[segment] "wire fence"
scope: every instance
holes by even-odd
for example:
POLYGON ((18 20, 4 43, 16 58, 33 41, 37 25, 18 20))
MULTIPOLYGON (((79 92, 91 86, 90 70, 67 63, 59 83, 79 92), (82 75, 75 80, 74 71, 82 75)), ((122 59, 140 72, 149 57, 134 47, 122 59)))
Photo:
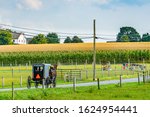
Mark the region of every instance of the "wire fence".
MULTIPOLYGON (((101 64, 101 63, 96 65, 96 73, 97 87, 99 91, 101 88, 101 83, 102 81, 111 80, 119 80, 113 84, 119 87, 123 87, 124 79, 131 78, 137 78, 137 84, 144 84, 148 82, 150 82, 150 64, 144 63, 141 68, 141 63, 137 63, 135 64, 131 63, 127 65, 127 63, 125 64, 109 64, 111 63, 105 64, 101 64)), ((2 92, 2 95, 0 95, 0 99, 10 100, 21 99, 35 99, 35 98, 32 94, 27 96, 27 97, 22 98, 22 96, 20 99, 20 93, 15 89, 20 88, 27 87, 27 79, 29 75, 32 76, 32 66, 26 66, 20 65, 18 66, 1 66, 0 69, 0 89, 4 89, 11 88, 10 92, 6 91, 2 92)), ((93 77, 93 69, 92 64, 86 64, 88 63, 82 64, 77 64, 79 63, 68 65, 70 64, 64 64, 60 63, 58 68, 57 71, 57 83, 60 84, 72 84, 72 87, 69 88, 76 92, 78 89, 78 83, 92 82, 93 80, 92 75, 93 77)))
MULTIPOLYGON (((34 95, 32 94, 28 94, 27 96, 23 97, 22 98, 22 94, 18 91, 16 90, 14 86, 15 86, 14 82, 12 82, 11 87, 11 89, 12 87, 11 92, 7 92, 7 91, 2 93, 2 95, 0 95, 0 99, 10 100, 21 99, 36 99, 34 95)), ((141 77, 139 73, 138 74, 138 78, 137 82, 139 82, 136 84, 141 84, 143 82, 144 85, 147 81, 150 82, 150 73, 149 75, 148 71, 146 71, 144 72, 143 73, 141 77)), ((72 87, 74 88, 72 88, 73 92, 76 92, 78 90, 77 87, 77 80, 75 76, 73 79, 73 80, 72 84, 73 83, 72 87)), ((118 84, 115 84, 114 82, 115 86, 117 85, 118 87, 122 87, 124 82, 123 79, 122 75, 120 75, 118 84)), ((98 77, 97 80, 97 87, 99 91, 101 88, 100 81, 98 77)), ((44 90, 43 89, 43 94, 41 95, 46 95, 48 94, 45 94, 44 90)))
MULTIPOLYGON (((99 63, 100 64, 96 64, 96 79, 98 79, 101 81, 106 80, 110 80, 119 79, 121 74, 123 79, 128 78, 134 78, 143 77, 143 73, 146 81, 148 79, 150 75, 150 64, 144 63, 143 64, 139 63, 133 63, 127 64, 129 63, 119 64, 113 64, 109 63, 105 64, 99 63)), ((93 68, 92 64, 86 64, 88 63, 82 64, 77 64, 79 63, 71 64, 65 64, 59 63, 57 73, 57 84, 71 83, 73 82, 73 78, 75 77, 77 81, 77 83, 84 82, 89 82, 93 81, 93 68)), ((10 64, 9 66, 1 66, 0 69, 0 88, 10 88, 12 84, 10 83, 14 82, 14 87, 26 87, 27 85, 27 80, 28 76, 31 76, 32 78, 32 66, 30 65, 22 65, 14 66, 10 64)))

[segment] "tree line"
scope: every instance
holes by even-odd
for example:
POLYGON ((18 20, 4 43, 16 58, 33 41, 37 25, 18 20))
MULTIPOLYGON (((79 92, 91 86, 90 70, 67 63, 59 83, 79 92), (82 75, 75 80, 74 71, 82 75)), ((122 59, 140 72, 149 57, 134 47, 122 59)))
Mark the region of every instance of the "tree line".
MULTIPOLYGON (((39 34, 30 39, 28 43, 31 44, 40 44, 55 43, 60 43, 60 38, 59 38, 57 33, 48 33, 47 35, 41 34, 39 34)), ((13 41, 13 35, 11 30, 7 29, 6 30, 0 29, 0 45, 10 45, 14 44, 13 41)), ((71 39, 68 35, 64 41, 64 43, 83 43, 83 40, 77 36, 73 36, 71 39)))
MULTIPOLYGON (((31 40, 30 42, 29 40, 29 44, 39 44, 54 43, 60 43, 60 40, 57 34, 55 33, 49 33, 45 36, 44 34, 39 34, 36 36, 34 36, 31 40)), ((64 43, 83 43, 82 39, 77 36, 75 36, 71 39, 72 38, 68 37, 64 40, 64 43)))
MULTIPOLYGON (((150 34, 148 33, 143 34, 141 38, 140 34, 132 27, 121 27, 119 33, 118 33, 116 38, 116 42, 150 42, 150 34)), ((29 44, 38 44, 55 43, 60 43, 60 39, 57 33, 48 33, 47 35, 41 34, 39 34, 30 39, 29 44)), ((0 29, 0 45, 9 45, 14 44, 13 41, 13 35, 11 30, 7 29, 6 30, 0 29)), ((68 36, 68 37, 65 38, 64 43, 83 43, 83 40, 77 36, 73 36, 72 38, 68 36)))
POLYGON ((150 34, 148 33, 143 34, 141 38, 140 34, 136 31, 137 30, 132 27, 123 27, 119 29, 121 30, 120 31, 117 36, 117 40, 115 41, 120 42, 150 42, 150 34))

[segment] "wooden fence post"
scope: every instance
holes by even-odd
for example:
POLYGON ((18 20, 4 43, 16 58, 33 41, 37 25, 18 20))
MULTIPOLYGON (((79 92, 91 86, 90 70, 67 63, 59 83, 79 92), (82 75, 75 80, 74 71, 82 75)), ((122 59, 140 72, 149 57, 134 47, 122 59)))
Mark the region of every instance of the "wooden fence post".
POLYGON ((149 75, 148 79, 150 79, 150 69, 148 72, 148 77, 149 75))
POLYGON ((125 68, 127 71, 127 75, 129 75, 129 64, 128 63, 124 66, 127 66, 125 68))
POLYGON ((12 100, 14 100, 14 83, 12 81, 12 100))
POLYGON ((120 87, 122 87, 122 75, 120 75, 120 87))
POLYGON ((2 88, 4 88, 4 77, 2 75, 2 88))
POLYGON ((143 82, 145 85, 145 73, 144 75, 145 72, 143 70, 143 82))
POLYGON ((63 76, 62 69, 60 70, 61 74, 61 79, 63 79, 63 76))
POLYGON ((99 91, 100 89, 100 83, 99 78, 97 78, 98 88, 99 91))
POLYGON ((149 77, 149 71, 147 69, 147 81, 149 77))
POLYGON ((14 71, 12 67, 12 79, 14 76, 14 71))
POLYGON ((145 71, 145 82, 147 78, 147 71, 145 71))
POLYGON ((86 79, 88 79, 88 72, 89 71, 85 70, 86 74, 86 79))
POLYGON ((84 69, 87 69, 87 59, 84 64, 84 69))
POLYGON ((123 72, 123 68, 121 64, 121 72, 120 72, 122 76, 123 72))
POLYGON ((82 70, 80 70, 80 81, 82 78, 82 70))
POLYGON ((73 80, 73 91, 76 92, 76 77, 74 77, 73 80))
POLYGON ((145 64, 145 59, 143 57, 143 67, 145 64))
POLYGON ((20 76, 20 87, 22 87, 22 76, 20 76))
POLYGON ((138 84, 140 84, 140 73, 138 73, 138 84))

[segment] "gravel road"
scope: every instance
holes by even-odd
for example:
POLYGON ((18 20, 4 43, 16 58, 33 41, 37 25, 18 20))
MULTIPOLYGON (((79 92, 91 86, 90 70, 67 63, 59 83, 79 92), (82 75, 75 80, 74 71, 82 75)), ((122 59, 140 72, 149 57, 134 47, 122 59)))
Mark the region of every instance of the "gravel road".
MULTIPOLYGON (((120 82, 119 80, 108 80, 106 81, 100 81, 100 85, 112 84, 116 84, 120 82)), ((97 85, 97 82, 95 81, 91 82, 85 83, 80 83, 76 84, 77 88, 79 86, 88 86, 97 85)), ((133 82, 138 82, 138 79, 136 78, 132 78, 128 79, 124 79, 123 78, 122 83, 133 82)), ((73 84, 67 84, 65 85, 57 85, 57 88, 64 88, 69 87, 73 87, 73 84)), ((0 89, 0 92, 6 91, 10 91, 13 89, 9 88, 3 88, 5 89, 0 89)), ((16 88, 13 90, 27 90, 27 88, 25 87, 23 88, 16 88)), ((31 89, 35 89, 35 87, 31 87, 31 89)), ((140 78, 140 81, 142 81, 142 78, 140 78)), ((39 88, 42 88, 40 85, 39 88)))

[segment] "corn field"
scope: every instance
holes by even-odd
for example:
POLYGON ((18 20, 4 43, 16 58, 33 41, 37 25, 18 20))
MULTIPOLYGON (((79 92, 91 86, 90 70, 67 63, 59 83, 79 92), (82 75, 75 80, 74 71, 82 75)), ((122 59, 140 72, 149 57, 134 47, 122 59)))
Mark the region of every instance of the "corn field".
MULTIPOLYGON (((36 44, 20 45, 10 45, 0 46, 0 52, 25 52, 42 51, 88 51, 93 50, 93 43, 72 43, 70 44, 36 44)), ((116 42, 118 43, 96 43, 96 50, 126 50, 150 50, 150 43, 148 42, 136 42, 128 43, 130 42, 126 43, 120 43, 116 42)))
MULTIPOLYGON (((43 63, 56 63, 60 62, 61 63, 65 63, 69 64, 77 62, 77 63, 82 64, 86 62, 88 63, 92 63, 93 59, 92 43, 87 43, 83 44, 52 44, 32 45, 18 45, 4 46, 0 46, 0 64, 5 65, 11 64, 13 65, 18 64, 22 64, 43 63)), ((101 62, 104 63, 109 61, 110 62, 114 62, 119 63, 128 62, 129 60, 132 62, 150 62, 150 43, 97 43, 96 46, 96 59, 97 63, 101 62)))

